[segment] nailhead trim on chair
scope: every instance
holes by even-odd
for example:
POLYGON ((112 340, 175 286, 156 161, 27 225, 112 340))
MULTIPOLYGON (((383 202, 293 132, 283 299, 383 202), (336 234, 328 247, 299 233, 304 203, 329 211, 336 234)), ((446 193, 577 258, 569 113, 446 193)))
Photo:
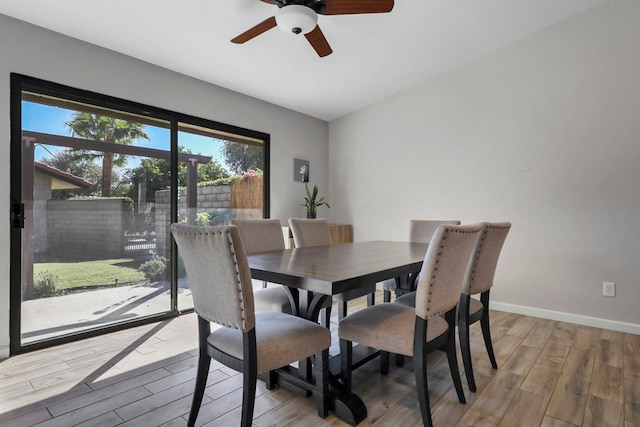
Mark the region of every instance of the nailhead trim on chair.
POLYGON ((238 294, 241 304, 240 303, 241 309, 241 316, 243 323, 243 327, 245 330, 247 329, 246 322, 245 308, 244 301, 242 298, 242 292, 240 274, 236 255, 236 251, 229 231, 226 231, 227 238, 230 248, 231 254, 233 257, 234 263, 236 270, 237 286, 238 294))
MULTIPOLYGON (((230 251, 233 257, 236 271, 237 282, 238 288, 238 294, 240 298, 241 304, 241 316, 243 324, 244 329, 246 330, 246 319, 244 303, 242 299, 241 284, 240 275, 237 260, 235 247, 234 247, 231 236, 229 230, 225 231, 229 243, 230 251)), ((231 328, 235 328, 233 325, 214 319, 209 316, 205 316, 200 313, 197 314, 204 318, 210 321, 217 323, 223 326, 231 328)), ((184 235, 188 235, 205 236, 210 234, 210 232, 205 232, 199 231, 197 232, 181 231, 178 232, 184 235)), ((220 235, 222 235, 224 231, 219 231, 220 235)), ((211 234, 215 235, 217 232, 212 232, 211 234)))
MULTIPOLYGON (((447 230, 443 236, 441 242, 440 249, 435 260, 436 265, 433 270, 434 274, 431 276, 433 281, 436 277, 435 273, 438 269, 439 258, 442 253, 442 249, 444 249, 444 244, 448 233, 452 232, 461 233, 472 233, 472 231, 462 230, 447 230)), ((428 297, 427 301, 430 306, 431 303, 431 298, 432 292, 433 282, 430 282, 429 285, 428 297)), ((444 314, 452 308, 456 306, 455 305, 436 313, 432 314, 432 316, 438 316, 444 314)), ((475 264, 474 266, 474 272, 475 270, 475 264)), ((482 240, 484 236, 483 234, 482 240)))

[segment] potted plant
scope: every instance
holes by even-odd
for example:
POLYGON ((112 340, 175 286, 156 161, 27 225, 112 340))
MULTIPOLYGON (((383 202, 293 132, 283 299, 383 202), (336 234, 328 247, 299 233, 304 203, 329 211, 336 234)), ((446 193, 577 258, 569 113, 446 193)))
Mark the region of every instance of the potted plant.
POLYGON ((330 205, 326 202, 324 197, 318 198, 318 189, 315 184, 311 193, 306 182, 305 187, 306 192, 305 203, 299 206, 305 206, 307 209, 307 218, 316 218, 316 209, 320 206, 325 205, 330 209, 330 205))

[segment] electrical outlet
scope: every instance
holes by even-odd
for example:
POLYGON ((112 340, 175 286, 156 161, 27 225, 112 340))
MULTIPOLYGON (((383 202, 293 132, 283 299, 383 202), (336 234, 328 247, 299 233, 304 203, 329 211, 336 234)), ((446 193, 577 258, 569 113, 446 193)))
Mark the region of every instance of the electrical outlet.
POLYGON ((603 296, 608 297, 615 297, 616 295, 616 283, 614 282, 603 282, 603 296))

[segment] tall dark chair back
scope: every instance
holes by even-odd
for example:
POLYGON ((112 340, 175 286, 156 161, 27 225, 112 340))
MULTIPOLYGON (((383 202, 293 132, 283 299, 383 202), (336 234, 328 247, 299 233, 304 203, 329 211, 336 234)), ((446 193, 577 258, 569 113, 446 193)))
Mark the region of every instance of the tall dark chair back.
MULTIPOLYGON (((312 219, 290 218, 289 223, 296 248, 323 246, 331 245, 332 243, 329 225, 326 219, 312 219)), ((375 283, 368 283, 347 293, 339 294, 333 296, 333 300, 338 301, 338 318, 341 319, 347 315, 347 302, 366 295, 368 306, 375 304, 375 283)), ((330 312, 330 300, 322 306, 327 309, 323 312, 323 316, 329 316, 330 312)), ((328 327, 330 321, 325 317, 322 322, 328 327)))
POLYGON ((347 388, 351 388, 352 354, 352 343, 356 342, 369 347, 380 349, 388 364, 388 354, 393 353, 413 357, 415 378, 423 422, 424 426, 431 426, 432 422, 427 387, 427 354, 438 349, 446 352, 453 384, 460 402, 466 403, 458 369, 455 339, 455 316, 463 279, 482 229, 481 223, 471 225, 442 225, 438 227, 429 244, 420 274, 415 297, 415 307, 397 303, 382 304, 364 309, 347 316, 339 325, 339 331, 341 354, 341 372, 347 388))
POLYGON ((193 298, 195 312, 202 318, 228 328, 233 328, 245 332, 252 330, 255 324, 254 303, 251 276, 244 246, 239 230, 235 226, 217 227, 201 227, 172 225, 172 234, 177 244, 186 269, 193 298))
POLYGON ((476 322, 480 322, 486 349, 493 369, 497 369, 497 363, 493 349, 490 330, 489 311, 490 290, 492 286, 497 265, 502 248, 511 227, 511 222, 498 222, 494 223, 484 222, 481 237, 474 252, 472 263, 464 278, 460 297, 458 313, 458 330, 462 356, 469 389, 474 393, 477 388, 473 372, 470 348, 469 326, 476 322), (470 296, 480 294, 479 300, 470 296))
POLYGON ((170 229, 184 263, 192 292, 195 311, 198 317, 199 343, 198 367, 194 394, 188 424, 194 427, 202 401, 212 358, 233 369, 243 373, 242 427, 249 427, 252 423, 257 377, 258 373, 271 372, 278 368, 315 355, 316 384, 314 388, 318 403, 319 416, 326 416, 328 409, 327 378, 328 349, 331 339, 328 329, 307 320, 279 312, 255 313, 251 276, 245 248, 237 226, 201 227, 173 224, 170 229), (211 321, 221 326, 212 332, 211 321))
MULTIPOLYGON (((414 219, 410 221, 410 231, 409 236, 411 242, 428 244, 431 240, 435 232, 440 225, 460 225, 460 220, 418 220, 414 219)), ((396 283, 395 279, 389 279, 382 282, 383 296, 384 302, 391 302, 391 292, 396 291, 396 283)), ((415 290, 415 282, 414 285, 411 290, 415 290)))
POLYGON ((331 238, 329 225, 326 219, 313 219, 291 218, 289 222, 295 245, 298 248, 329 245, 332 243, 331 238))
POLYGON ((284 237, 281 224, 279 219, 232 219, 231 224, 237 226, 243 239, 247 255, 257 253, 281 250, 285 249, 284 237))
POLYGON ((438 227, 441 225, 460 225, 460 220, 420 220, 412 219, 410 222, 410 241, 417 243, 429 243, 438 227))

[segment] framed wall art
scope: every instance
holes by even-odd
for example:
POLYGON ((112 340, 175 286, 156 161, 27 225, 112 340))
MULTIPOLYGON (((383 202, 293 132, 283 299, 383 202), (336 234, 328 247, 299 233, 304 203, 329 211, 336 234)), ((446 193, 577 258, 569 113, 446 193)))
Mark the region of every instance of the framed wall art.
POLYGON ((310 173, 309 165, 309 161, 298 159, 294 159, 294 169, 293 171, 294 181, 303 182, 309 182, 309 171, 310 173))

